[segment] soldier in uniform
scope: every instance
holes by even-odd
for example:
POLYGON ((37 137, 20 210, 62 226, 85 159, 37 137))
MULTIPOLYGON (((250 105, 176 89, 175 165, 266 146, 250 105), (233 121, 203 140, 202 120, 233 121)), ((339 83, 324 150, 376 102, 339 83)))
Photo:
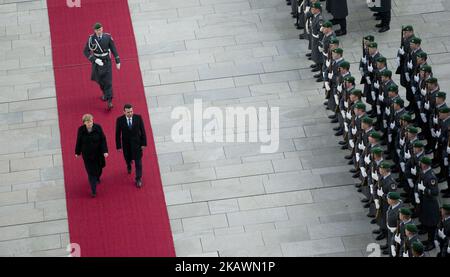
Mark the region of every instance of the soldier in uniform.
POLYGON ((439 91, 439 87, 438 82, 436 78, 432 77, 426 81, 427 85, 427 92, 424 99, 423 107, 420 112, 420 118, 421 120, 420 125, 424 131, 424 136, 428 143, 426 153, 429 154, 433 152, 433 148, 436 144, 435 142, 436 134, 431 133, 430 123, 433 119, 432 117, 432 113, 435 109, 436 105, 436 96, 439 91))
POLYGON ((405 227, 405 239, 401 248, 401 257, 411 257, 413 256, 412 245, 414 242, 420 242, 418 233, 418 229, 416 225, 412 223, 410 224, 406 224, 405 227))
MULTIPOLYGON (((410 53, 410 41, 414 36, 414 30, 411 24, 403 27, 402 31, 402 35, 401 46, 398 50, 397 57, 397 67, 396 74, 400 74, 400 83, 403 87, 407 88, 410 83, 406 80, 405 73, 406 56, 410 53)), ((414 107, 414 99, 408 97, 412 96, 407 94, 407 99, 409 102, 407 109, 409 112, 414 107), (413 106, 409 106, 412 104, 413 106)))
POLYGON ((325 76, 324 80, 325 90, 328 91, 330 96, 328 100, 328 108, 336 114, 329 116, 330 119, 332 119, 331 123, 338 123, 337 113, 337 109, 339 102, 337 92, 337 80, 339 76, 339 68, 341 63, 344 62, 343 55, 343 48, 336 48, 332 50, 332 62, 329 68, 325 71, 324 76, 325 76))
MULTIPOLYGON (((354 161, 355 165, 355 169, 349 172, 356 173, 351 177, 355 178, 359 178, 361 173, 360 169, 362 164, 364 163, 363 158, 364 160, 364 152, 366 148, 369 144, 369 137, 370 133, 374 130, 373 127, 373 119, 366 115, 361 120, 361 128, 359 131, 355 145, 356 150, 355 151, 355 159, 354 161)), ((359 187, 358 191, 361 192, 361 184, 357 184, 356 187, 359 187)))
POLYGON ((367 103, 371 104, 372 107, 371 112, 371 116, 374 117, 377 115, 376 104, 377 98, 373 89, 373 85, 372 85, 375 80, 376 74, 375 76, 376 60, 382 55, 378 51, 378 46, 376 42, 372 42, 368 44, 368 55, 366 63, 362 70, 362 75, 365 80, 365 84, 364 91, 366 98, 367 103))
POLYGON ((376 192, 377 192, 376 187, 378 182, 380 178, 379 171, 380 166, 383 161, 383 151, 381 147, 373 147, 371 150, 372 156, 369 168, 368 175, 369 194, 367 199, 362 199, 362 203, 367 202, 364 206, 364 208, 369 208, 369 213, 366 215, 370 218, 373 218, 370 223, 375 224, 377 223, 377 219, 375 219, 375 215, 376 211, 375 207, 372 205, 377 197, 376 192))
POLYGON ((396 233, 399 226, 399 211, 403 204, 400 198, 400 194, 397 192, 388 192, 387 199, 389 206, 386 213, 386 221, 388 232, 386 247, 381 247, 385 256, 389 254, 392 258, 397 256, 397 251, 395 245, 394 237, 396 233))
POLYGON ((450 125, 449 109, 445 103, 446 93, 439 91, 436 95, 435 101, 436 101, 435 109, 433 110, 431 115, 430 126, 432 135, 435 139, 434 156, 435 164, 433 164, 433 168, 440 167, 440 172, 437 177, 439 183, 446 181, 449 173, 448 168, 448 156, 447 152, 448 140, 448 133, 447 131, 450 125))
POLYGON ((95 33, 90 36, 84 48, 84 54, 92 64, 92 70, 91 79, 98 83, 103 93, 102 100, 107 102, 108 111, 113 107, 112 101, 113 97, 112 74, 112 64, 110 56, 110 52, 112 53, 115 59, 117 69, 120 70, 120 59, 113 39, 111 35, 107 33, 103 33, 103 28, 100 23, 96 23, 94 26, 95 33))
MULTIPOLYGON (((411 37, 409 40, 410 43, 409 52, 405 51, 404 62, 402 71, 404 75, 401 78, 401 84, 405 87, 406 91, 406 98, 410 104, 414 104, 414 94, 411 88, 414 75, 414 69, 417 64, 417 54, 423 51, 420 48, 421 43, 421 39, 416 37, 411 37)), ((412 106, 408 106, 408 110, 412 110, 416 107, 412 106)))
POLYGON ((393 239, 397 256, 399 257, 403 254, 401 250, 406 241, 406 225, 414 223, 412 222, 411 215, 412 213, 410 209, 403 207, 399 209, 399 219, 400 219, 396 232, 393 239))
POLYGON ((360 101, 355 103, 352 107, 353 107, 353 113, 351 121, 350 131, 351 137, 349 140, 349 144, 352 149, 351 155, 346 156, 345 159, 352 160, 352 164, 356 167, 352 169, 348 172, 355 173, 354 177, 356 178, 360 175, 356 176, 358 170, 359 154, 358 143, 361 132, 362 134, 361 123, 362 119, 367 114, 365 113, 366 105, 360 101))
POLYGON ((334 134, 336 135, 334 136, 340 136, 344 134, 344 120, 345 118, 341 112, 340 112, 345 100, 344 95, 345 84, 344 83, 345 78, 349 77, 351 76, 350 69, 350 63, 346 61, 343 61, 339 64, 338 69, 338 74, 336 80, 336 87, 335 94, 337 98, 336 101, 337 99, 336 115, 338 119, 339 126, 333 129, 338 132, 334 134))
POLYGON ((311 37, 312 35, 311 44, 311 58, 314 63, 311 67, 313 72, 317 72, 321 70, 321 65, 323 62, 323 54, 320 52, 318 47, 323 35, 321 31, 322 25, 324 21, 323 17, 321 13, 322 9, 320 2, 317 2, 312 5, 311 10, 313 15, 311 25, 311 37))
MULTIPOLYGON (((344 77, 342 97, 341 97, 339 105, 340 112, 340 116, 343 118, 344 132, 343 140, 338 143, 341 145, 341 149, 345 150, 349 148, 348 144, 349 134, 349 127, 351 123, 351 111, 350 109, 352 104, 355 103, 355 99, 360 99, 356 96, 362 92, 358 91, 353 97, 352 94, 355 90, 355 78, 349 75, 344 77)), ((339 129, 333 129, 337 131, 339 129)))
POLYGON ((419 176, 418 172, 420 172, 420 166, 419 162, 425 154, 424 149, 424 142, 417 140, 413 144, 413 151, 414 153, 410 159, 408 159, 405 165, 405 177, 407 184, 403 186, 405 193, 402 193, 401 196, 406 198, 403 203, 410 203, 413 201, 414 193, 414 188, 416 183, 419 176))
POLYGON ((439 206, 437 198, 439 194, 438 184, 437 179, 431 167, 432 161, 430 158, 425 156, 420 161, 421 173, 418 179, 418 181, 415 187, 415 202, 420 205, 419 219, 422 225, 422 229, 428 234, 428 240, 424 242, 425 247, 425 251, 429 251, 435 248, 434 242, 435 238, 436 229, 439 222, 439 206))
POLYGON ((323 56, 319 65, 321 70, 322 71, 314 75, 315 78, 317 78, 317 82, 322 82, 323 80, 323 72, 325 72, 326 68, 326 64, 323 62, 327 60, 329 55, 331 56, 330 48, 331 40, 335 38, 336 38, 336 36, 332 28, 332 23, 329 21, 327 21, 323 23, 322 28, 323 37, 318 47, 320 52, 323 56))
POLYGON ((333 25, 340 24, 340 28, 337 32, 336 30, 336 35, 339 36, 345 35, 347 32, 347 23, 346 18, 348 15, 348 13, 347 0, 343 0, 336 4, 332 4, 330 8, 330 12, 333 16, 333 18, 331 21, 333 25))
POLYGON ((420 110, 423 109, 423 103, 425 102, 426 90, 426 81, 430 78, 432 77, 432 70, 431 66, 427 65, 423 65, 420 69, 419 74, 415 76, 411 82, 411 89, 414 94, 415 98, 415 102, 410 104, 412 108, 406 109, 414 112, 417 118, 421 117, 420 116, 420 110))
POLYGON ((424 246, 421 242, 417 241, 412 244, 412 257, 425 257, 425 252, 424 246))
POLYGON ((379 14, 381 19, 381 22, 380 23, 375 26, 379 28, 380 28, 379 31, 381 33, 385 32, 389 30, 390 30, 391 12, 391 0, 381 0, 380 4, 381 6, 379 10, 379 14))
POLYGON ((377 211, 377 216, 378 224, 380 228, 378 230, 374 230, 373 233, 378 235, 375 240, 381 240, 386 238, 387 234, 386 213, 388 209, 387 195, 389 192, 393 192, 397 190, 397 185, 391 174, 391 169, 393 165, 390 163, 385 161, 381 163, 379 171, 380 171, 380 179, 378 183, 377 189, 375 203, 377 211))
POLYGON ((450 257, 450 204, 444 204, 441 208, 441 220, 438 225, 435 244, 439 250, 438 257, 450 257))

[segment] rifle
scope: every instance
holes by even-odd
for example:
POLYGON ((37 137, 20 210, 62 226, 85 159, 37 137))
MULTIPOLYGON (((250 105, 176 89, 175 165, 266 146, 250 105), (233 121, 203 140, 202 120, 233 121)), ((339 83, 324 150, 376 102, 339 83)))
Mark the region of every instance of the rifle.
MULTIPOLYGON (((377 194, 377 197, 379 201, 379 208, 377 209, 375 219, 378 220, 379 220, 381 215, 381 211, 382 199, 381 200, 377 194)), ((380 179, 383 179, 379 177, 379 180, 377 182, 377 186, 376 184, 377 190, 377 191, 381 188, 383 188, 380 185, 380 179)))
MULTIPOLYGON (((329 61, 329 65, 327 69, 328 74, 329 73, 332 72, 332 51, 330 46, 328 50, 328 55, 327 60, 329 61)), ((330 94, 331 92, 331 83, 330 81, 332 80, 328 80, 328 81, 330 85, 330 90, 325 90, 326 92, 326 99, 330 99, 328 98, 332 96, 330 94)))
MULTIPOLYGON (((397 218, 397 226, 395 234, 395 236, 398 236, 400 233, 400 220, 401 219, 397 218)), ((399 254, 400 250, 401 244, 397 243, 394 239, 395 247, 395 248, 397 256, 399 256, 400 252, 399 254)))
MULTIPOLYGON (((366 56, 366 61, 367 59, 367 55, 366 51, 367 52, 364 41, 364 36, 362 39, 362 54, 364 59, 366 56)), ((367 82, 365 77, 364 74, 362 74, 360 84, 366 84, 367 82)))
MULTIPOLYGON (((404 55, 400 55, 400 61, 399 66, 398 66, 396 71, 395 74, 401 74, 401 70, 402 66, 404 63, 404 55)), ((400 39, 401 43, 400 48, 406 49, 405 48, 403 35, 403 31, 404 27, 402 24, 401 31, 401 41, 400 39)), ((400 53, 396 54, 399 55, 399 54, 400 53)))

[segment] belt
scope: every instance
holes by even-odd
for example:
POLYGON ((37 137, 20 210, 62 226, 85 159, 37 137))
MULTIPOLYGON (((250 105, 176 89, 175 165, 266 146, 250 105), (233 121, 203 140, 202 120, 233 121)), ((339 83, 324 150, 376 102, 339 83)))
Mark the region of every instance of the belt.
POLYGON ((107 53, 100 54, 94 53, 94 56, 99 57, 105 57, 109 55, 109 52, 107 53))

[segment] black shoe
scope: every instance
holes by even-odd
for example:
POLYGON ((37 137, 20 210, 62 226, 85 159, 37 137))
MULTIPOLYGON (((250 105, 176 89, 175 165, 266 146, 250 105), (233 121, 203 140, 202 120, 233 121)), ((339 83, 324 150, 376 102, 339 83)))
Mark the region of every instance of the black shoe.
POLYGON ((316 82, 323 82, 324 80, 322 76, 318 77, 320 78, 317 78, 316 82))
POLYGON ((369 199, 365 198, 360 200, 362 201, 360 202, 364 203, 368 203, 369 201, 369 199))
POLYGON ((375 219, 372 219, 370 222, 370 224, 376 224, 377 222, 378 221, 374 218, 375 216, 376 215, 371 215, 368 217, 371 217, 375 219))
POLYGON ((318 73, 312 76, 315 78, 317 78, 322 77, 322 73, 318 73))
POLYGON ((108 111, 112 110, 113 106, 112 102, 110 101, 108 101, 107 108, 108 111))
POLYGON ((346 155, 344 158, 348 160, 352 160, 353 156, 351 155, 346 155))
POLYGON ((358 187, 357 192, 362 193, 362 189, 360 187, 359 189, 358 187))
POLYGON ((334 119, 338 117, 334 114, 327 117, 330 119, 334 119))
MULTIPOLYGON (((336 126, 338 127, 334 127, 333 130, 335 131, 339 131, 341 129, 340 126, 336 126)), ((345 143, 344 142, 344 144, 345 144, 345 143)), ((343 145, 343 144, 342 143, 342 145, 343 145)))
POLYGON ((140 180, 136 180, 136 187, 141 188, 142 186, 142 181, 140 180))
POLYGON ((382 33, 387 31, 391 29, 390 28, 389 26, 384 26, 386 27, 382 27, 379 31, 379 33, 382 33))
POLYGON ((339 141, 338 144, 341 145, 346 145, 346 142, 344 141, 339 141))
POLYGON ((379 23, 375 25, 375 27, 380 28, 384 27, 385 26, 381 23, 379 23))
POLYGON ((351 165, 355 164, 354 163, 353 160, 351 160, 346 164, 351 165))
POLYGON ((94 198, 96 197, 96 193, 91 193, 91 197, 94 198))
POLYGON ((320 70, 320 68, 316 67, 312 69, 311 72, 319 72, 320 70))
POLYGON ((337 37, 342 36, 347 34, 347 31, 337 30, 335 33, 337 37))
POLYGON ((305 34, 300 34, 299 37, 300 41, 302 39, 306 39, 306 38, 305 34))
POLYGON ((102 101, 107 101, 106 97, 104 96, 106 95, 103 95, 100 97, 102 101))
POLYGON ((296 29, 301 30, 305 28, 302 26, 297 25, 296 28, 296 29))
POLYGON ((380 16, 382 15, 378 12, 377 12, 372 15, 375 17, 380 16))
POLYGON ((447 194, 442 195, 442 198, 450 198, 450 193, 445 193, 447 194))
MULTIPOLYGON (((387 250, 388 250, 388 246, 387 244, 385 245, 383 245, 379 248, 382 250, 387 250)), ((386 252, 388 253, 385 254, 384 251, 383 252, 384 255, 390 254, 389 253, 389 251, 386 252)))
MULTIPOLYGON (((360 177, 360 173, 358 172, 354 174, 353 173, 352 178, 359 178, 360 177)), ((360 192, 359 189, 358 192, 360 192)))
POLYGON ((132 170, 131 166, 127 166, 127 173, 130 174, 131 174, 132 170))
POLYGON ((386 238, 386 235, 383 233, 380 234, 374 239, 378 241, 381 240, 382 240, 386 238))
POLYGON ((381 234, 381 230, 379 229, 375 229, 377 230, 373 230, 372 233, 375 234, 381 234))
POLYGON ((340 148, 343 150, 346 150, 350 148, 346 145, 344 145, 340 148))
POLYGON ((378 21, 382 19, 381 16, 376 16, 375 19, 376 20, 378 21))
POLYGON ((317 68, 317 65, 315 64, 311 64, 313 65, 310 65, 311 70, 312 69, 317 68))
POLYGON ((331 119, 330 123, 338 123, 338 119, 336 118, 332 120, 331 119))
POLYGON ((370 203, 367 203, 362 206, 365 208, 370 208, 370 203))
POLYGON ((343 131, 342 130, 337 132, 336 131, 335 136, 342 136, 343 135, 343 131))
MULTIPOLYGON (((311 57, 312 53, 308 53, 304 55, 307 57, 311 57)), ((313 66, 315 66, 314 64, 313 66)))
POLYGON ((362 184, 361 186, 361 183, 358 183, 356 184, 355 185, 356 188, 361 188, 362 184))

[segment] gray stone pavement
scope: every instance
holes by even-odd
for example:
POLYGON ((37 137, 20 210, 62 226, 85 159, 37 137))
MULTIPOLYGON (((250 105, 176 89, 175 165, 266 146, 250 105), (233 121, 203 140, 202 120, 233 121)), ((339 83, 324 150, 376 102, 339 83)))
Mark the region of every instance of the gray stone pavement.
MULTIPOLYGON (((345 152, 339 149, 322 104, 323 96, 321 85, 314 82, 305 57, 307 43, 297 39, 299 31, 295 29, 284 0, 129 0, 141 67, 177 256, 367 256, 366 246, 374 241, 368 221, 343 156, 345 152), (170 134, 174 121, 170 117, 175 106, 191 107, 197 98, 202 98, 204 106, 224 107, 280 107, 280 147, 277 153, 261 155, 258 143, 174 143, 170 134)), ((6 123, 0 126, 0 256, 65 256, 65 246, 69 243, 53 74, 46 1, 0 0, 0 118, 6 123)), ((364 1, 349 0, 351 13, 349 17, 349 34, 342 39, 345 58, 353 63, 352 74, 359 75, 354 64, 359 60, 361 36, 367 33, 375 34, 382 53, 389 58, 392 69, 402 24, 413 24, 419 36, 424 39, 423 46, 444 90, 450 84, 449 63, 450 31, 446 26, 449 22, 450 2, 434 0, 394 1, 392 27, 390 32, 379 35, 364 1)))

